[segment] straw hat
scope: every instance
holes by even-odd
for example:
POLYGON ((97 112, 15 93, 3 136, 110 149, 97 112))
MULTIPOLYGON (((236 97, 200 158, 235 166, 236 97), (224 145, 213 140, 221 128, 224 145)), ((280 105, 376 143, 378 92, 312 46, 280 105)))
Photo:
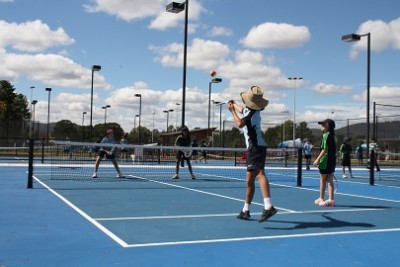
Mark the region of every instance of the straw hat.
POLYGON ((254 110, 261 110, 265 108, 268 104, 269 100, 263 97, 264 90, 257 86, 253 86, 246 92, 244 92, 240 94, 241 97, 246 106, 254 110))

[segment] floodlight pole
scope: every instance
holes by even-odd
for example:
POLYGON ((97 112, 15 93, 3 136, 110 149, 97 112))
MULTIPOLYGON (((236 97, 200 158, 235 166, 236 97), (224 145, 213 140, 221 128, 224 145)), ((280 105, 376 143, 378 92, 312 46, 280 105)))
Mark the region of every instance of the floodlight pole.
POLYGON ((189 4, 189 0, 184 1, 186 2, 180 3, 172 2, 166 6, 166 11, 168 12, 175 13, 179 13, 184 10, 185 10, 185 18, 184 39, 184 43, 183 62, 183 70, 182 91, 182 127, 184 127, 185 123, 185 113, 186 86, 186 80, 187 58, 187 50, 188 28, 188 16, 189 4))
POLYGON ((94 73, 95 71, 99 71, 101 70, 101 66, 99 65, 93 65, 91 69, 92 70, 91 74, 91 101, 90 124, 90 141, 92 141, 93 123, 93 91, 94 77, 94 73))
POLYGON ((30 87, 31 91, 30 101, 30 118, 29 133, 29 138, 32 138, 32 127, 33 129, 32 122, 32 118, 33 110, 32 106, 33 107, 32 103, 33 99, 33 90, 35 87, 36 86, 32 86, 30 87))
POLYGON ((294 95, 293 112, 293 147, 295 147, 295 137, 296 119, 296 80, 301 80, 304 78, 300 77, 290 77, 287 79, 292 80, 293 80, 293 91, 294 95))
MULTIPOLYGON (((366 152, 367 158, 369 158, 369 154, 370 134, 370 60, 371 40, 371 36, 370 32, 365 34, 352 34, 344 35, 342 36, 342 40, 346 42, 358 41, 363 37, 367 36, 367 101, 366 99, 367 105, 366 104, 367 113, 367 125, 366 146, 366 152)), ((370 185, 374 185, 373 174, 373 170, 370 170, 370 185)), ((373 166, 372 162, 371 165, 373 166)))
POLYGON ((213 78, 209 83, 209 87, 208 104, 208 116, 207 133, 207 138, 210 134, 210 118, 211 102, 211 88, 213 83, 218 83, 222 82, 222 79, 220 78, 213 78))
POLYGON ((48 107, 47 122, 47 143, 49 143, 49 129, 50 113, 50 97, 52 89, 53 88, 47 88, 44 90, 48 91, 48 107))
POLYGON ((140 146, 141 140, 140 134, 141 128, 140 130, 141 126, 141 119, 142 113, 141 115, 142 111, 141 113, 142 107, 142 95, 140 94, 136 94, 133 96, 138 97, 139 97, 139 118, 138 135, 138 143, 140 146))

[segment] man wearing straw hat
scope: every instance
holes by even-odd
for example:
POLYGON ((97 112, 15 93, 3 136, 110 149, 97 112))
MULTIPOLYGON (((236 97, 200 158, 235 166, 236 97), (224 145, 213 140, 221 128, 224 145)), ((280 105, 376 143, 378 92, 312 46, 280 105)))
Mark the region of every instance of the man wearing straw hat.
POLYGON ((262 136, 261 127, 261 111, 265 109, 269 102, 269 100, 263 97, 263 89, 257 86, 252 86, 248 91, 240 94, 245 107, 244 108, 240 105, 232 100, 228 102, 228 107, 233 117, 235 124, 243 130, 247 151, 246 163, 247 167, 246 178, 246 186, 245 203, 237 218, 246 220, 250 219, 250 214, 249 207, 253 199, 255 191, 255 180, 257 177, 264 202, 264 209, 261 216, 258 221, 263 222, 267 220, 272 216, 278 212, 272 205, 269 183, 264 170, 265 166, 266 153, 267 145, 262 136), (238 116, 237 112, 243 114, 242 119, 238 116))

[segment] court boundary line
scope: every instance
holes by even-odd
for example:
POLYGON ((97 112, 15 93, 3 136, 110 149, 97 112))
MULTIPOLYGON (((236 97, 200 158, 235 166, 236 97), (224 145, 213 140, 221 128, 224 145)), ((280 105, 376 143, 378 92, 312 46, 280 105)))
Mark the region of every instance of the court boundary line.
MULTIPOLYGON (((175 219, 194 218, 198 218, 221 217, 235 217, 238 213, 222 213, 220 214, 211 214, 189 215, 176 215, 154 216, 141 216, 131 217, 133 216, 125 217, 111 217, 107 218, 105 217, 93 218, 94 220, 99 221, 111 221, 134 220, 142 220, 165 219, 175 219)), ((328 213, 351 212, 373 211, 380 210, 384 210, 387 208, 361 208, 357 209, 338 209, 326 210, 328 209, 320 210, 312 210, 298 211, 290 212, 284 211, 280 213, 278 209, 278 215, 295 214, 309 214, 328 213)), ((261 215, 261 212, 254 212, 253 215, 261 215)))
MULTIPOLYGON (((126 248, 160 246, 193 244, 216 243, 225 242, 248 241, 289 238, 303 237, 322 236, 348 234, 357 234, 383 232, 395 232, 400 231, 400 228, 394 228, 370 230, 340 231, 336 232, 315 233, 301 234, 285 235, 267 236, 247 237, 237 238, 215 239, 204 240, 184 241, 163 242, 136 244, 129 244, 115 234, 97 221, 97 220, 91 217, 54 190, 48 186, 37 177, 33 176, 34 179, 53 194, 87 220, 122 247, 126 248)), ((244 201, 240 199, 226 196, 208 192, 186 187, 165 182, 158 181, 130 175, 129 176, 143 180, 183 189, 195 192, 237 201, 244 201)), ((304 213, 304 211, 297 212, 295 211, 277 207, 280 210, 286 211, 287 214, 304 213)), ((303 189, 298 187, 276 184, 280 186, 292 188, 303 189)), ((262 206, 264 204, 253 202, 253 204, 262 206)), ((304 189, 307 190, 316 191, 311 189, 304 189)), ((353 197, 357 195, 349 195, 353 197)), ((326 210, 322 211, 320 212, 327 212, 326 210)), ((371 199, 377 199, 376 197, 371 199)), ((349 211, 355 211, 350 209, 349 211)), ((279 214, 285 214, 284 212, 279 214)))
POLYGON ((108 236, 118 244, 123 247, 126 247, 128 244, 119 237, 91 217, 86 213, 80 209, 71 202, 64 197, 48 186, 38 178, 34 176, 33 177, 33 178, 50 192, 57 197, 84 218, 95 226, 101 231, 108 236))
POLYGON ((213 243, 232 242, 250 241, 267 240, 279 239, 288 238, 301 238, 310 237, 331 236, 338 235, 361 234, 381 233, 390 232, 400 232, 400 228, 389 228, 387 229, 365 230, 345 231, 329 232, 325 232, 302 234, 285 235, 267 236, 248 237, 238 238, 216 239, 205 240, 187 241, 165 242, 154 243, 138 244, 129 244, 125 247, 127 248, 148 247, 157 246, 178 245, 199 244, 213 243))
MULTIPOLYGON (((372 197, 361 195, 352 194, 346 193, 336 192, 335 195, 341 195, 346 196, 363 198, 373 200, 385 201, 387 202, 400 203, 400 200, 388 199, 382 198, 372 197)), ((280 184, 273 183, 269 183, 276 185, 289 188, 294 188, 296 189, 310 191, 319 192, 319 189, 315 189, 302 187, 293 186, 280 184)))
MULTIPOLYGON (((166 182, 158 181, 141 177, 133 175, 126 175, 128 176, 139 179, 144 180, 155 183, 166 185, 172 187, 174 187, 191 191, 204 194, 218 197, 227 199, 232 200, 243 202, 244 201, 243 199, 235 198, 219 194, 209 192, 191 188, 179 185, 173 184, 166 182)), ((289 212, 296 212, 293 210, 291 210, 276 206, 276 208, 289 212)), ((264 204, 263 203, 253 202, 252 203, 253 205, 264 206, 264 204)))

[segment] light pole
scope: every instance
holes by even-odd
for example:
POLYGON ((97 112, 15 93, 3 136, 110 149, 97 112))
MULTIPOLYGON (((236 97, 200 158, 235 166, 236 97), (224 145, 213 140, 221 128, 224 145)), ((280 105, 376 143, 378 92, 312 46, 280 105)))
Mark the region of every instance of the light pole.
POLYGON ((31 89, 30 104, 30 119, 29 134, 29 138, 32 138, 32 115, 33 113, 32 108, 33 94, 33 90, 35 87, 36 86, 31 86, 30 89, 31 89))
POLYGON ((92 70, 91 83, 91 104, 90 127, 90 141, 92 141, 92 137, 93 123, 93 89, 94 77, 94 73, 95 71, 99 71, 101 70, 101 66, 99 65, 93 65, 91 69, 92 70))
POLYGON ((186 83, 186 79, 187 57, 187 52, 188 22, 188 18, 189 0, 186 0, 186 1, 182 3, 172 2, 166 6, 166 11, 168 12, 175 13, 179 13, 184 10, 185 10, 185 18, 184 39, 184 43, 183 62, 183 71, 182 92, 182 128, 185 124, 185 115, 186 83))
POLYGON ((222 106, 227 103, 224 102, 221 102, 216 105, 219 106, 220 110, 220 115, 219 113, 220 117, 219 129, 220 131, 220 147, 222 147, 222 106))
POLYGON ((152 135, 152 143, 154 143, 154 125, 155 111, 153 111, 153 120, 152 135))
POLYGON ((288 77, 289 80, 293 80, 293 87, 294 97, 293 114, 293 147, 295 147, 295 137, 296 119, 296 82, 297 80, 301 80, 304 78, 300 77, 288 77))
POLYGON ((138 134, 138 144, 142 143, 141 142, 141 137, 140 133, 141 129, 140 130, 141 126, 141 118, 142 102, 142 95, 140 94, 136 94, 133 96, 138 97, 139 97, 139 119, 138 134))
POLYGON ((106 124, 107 118, 107 109, 111 108, 111 106, 109 105, 105 105, 107 106, 104 106, 101 108, 105 110, 104 123, 105 124, 106 124))
POLYGON ((85 141, 85 137, 84 122, 85 116, 87 113, 88 112, 83 112, 82 115, 82 141, 85 141))
POLYGON ((341 39, 345 42, 349 42, 358 41, 363 37, 367 36, 367 101, 366 105, 367 113, 366 115, 367 119, 367 126, 366 149, 366 153, 367 157, 369 157, 369 153, 370 133, 370 55, 371 37, 370 33, 365 33, 367 34, 351 34, 343 35, 341 39))
POLYGON ((32 135, 31 138, 34 138, 34 131, 35 115, 35 105, 36 105, 38 101, 36 100, 32 100, 31 104, 32 106, 32 111, 33 109, 32 114, 33 119, 32 124, 32 133, 31 131, 32 135))
POLYGON ((134 118, 134 134, 136 131, 136 118, 140 118, 140 117, 137 113, 134 118))
POLYGON ((168 132, 169 124, 169 113, 175 111, 172 109, 168 109, 170 110, 164 110, 163 112, 167 114, 167 129, 166 131, 168 134, 169 130, 168 132))
POLYGON ((49 125, 50 121, 49 123, 50 119, 50 97, 52 89, 53 88, 47 88, 44 90, 48 91, 48 107, 47 122, 47 143, 49 143, 49 125))
POLYGON ((209 136, 210 126, 210 117, 211 101, 211 88, 213 83, 218 83, 222 82, 222 79, 220 78, 213 78, 209 83, 209 87, 208 104, 208 117, 207 132, 207 136, 209 136))

